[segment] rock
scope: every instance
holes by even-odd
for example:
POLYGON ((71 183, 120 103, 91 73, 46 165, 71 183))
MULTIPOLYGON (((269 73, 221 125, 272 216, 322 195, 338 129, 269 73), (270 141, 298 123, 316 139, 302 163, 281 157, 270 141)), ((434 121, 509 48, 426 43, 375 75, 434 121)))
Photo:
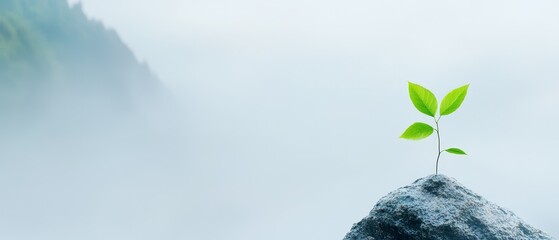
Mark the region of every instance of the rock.
POLYGON ((495 240, 518 240, 555 239, 547 234, 527 224, 513 213, 486 200, 460 184, 454 179, 441 175, 432 175, 418 180, 408 186, 402 187, 382 198, 374 207, 367 217, 354 225, 349 233, 345 236, 344 240, 404 240, 408 239, 419 240, 468 240, 472 239, 495 240))

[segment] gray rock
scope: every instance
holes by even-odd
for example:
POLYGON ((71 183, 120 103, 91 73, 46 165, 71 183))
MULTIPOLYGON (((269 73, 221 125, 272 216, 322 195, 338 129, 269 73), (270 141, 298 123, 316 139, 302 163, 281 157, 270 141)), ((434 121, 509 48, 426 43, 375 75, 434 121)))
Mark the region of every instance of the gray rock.
POLYGON ((432 175, 415 181, 411 185, 400 188, 384 197, 377 203, 367 217, 354 225, 349 233, 345 236, 344 240, 404 240, 408 239, 423 240, 468 240, 472 239, 495 240, 518 240, 555 239, 543 232, 528 225, 513 213, 490 202, 461 185, 454 179, 441 175, 432 175))

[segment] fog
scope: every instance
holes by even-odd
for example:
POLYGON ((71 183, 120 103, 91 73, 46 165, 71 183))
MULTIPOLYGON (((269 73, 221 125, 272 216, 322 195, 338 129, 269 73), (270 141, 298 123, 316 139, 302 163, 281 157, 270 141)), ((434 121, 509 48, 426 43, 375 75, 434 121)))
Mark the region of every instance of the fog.
POLYGON ((65 121, 78 107, 54 104, 63 110, 50 112, 49 117, 31 125, 20 125, 2 136, 0 160, 0 238, 13 239, 279 239, 341 239, 354 223, 365 217, 378 199, 393 190, 434 172, 437 149, 435 137, 412 143, 398 138, 408 125, 416 121, 433 122, 413 108, 407 93, 407 81, 416 82, 432 90, 440 100, 448 91, 467 83, 471 84, 467 99, 457 112, 441 120, 442 144, 447 147, 460 147, 470 154, 466 157, 443 155, 439 172, 452 177, 489 200, 511 210, 532 225, 559 237, 559 206, 555 203, 558 196, 559 164, 555 153, 559 107, 559 72, 555 69, 559 59, 559 22, 556 15, 558 4, 551 1, 525 3, 521 1, 451 3, 443 1, 412 2, 406 1, 284 1, 276 3, 246 0, 236 1, 165 1, 83 0, 83 8, 87 15, 114 29, 140 60, 145 61, 167 90, 168 99, 157 103, 140 101, 141 114, 122 115, 119 109, 104 112, 104 107, 94 108, 95 119, 65 121))

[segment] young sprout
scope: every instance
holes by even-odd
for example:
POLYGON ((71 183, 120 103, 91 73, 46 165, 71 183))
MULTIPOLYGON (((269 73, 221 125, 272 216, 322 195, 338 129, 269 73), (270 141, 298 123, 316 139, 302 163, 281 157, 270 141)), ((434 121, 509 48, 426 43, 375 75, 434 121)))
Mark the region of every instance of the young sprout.
POLYGON ((464 151, 458 148, 449 148, 441 151, 441 143, 439 123, 442 116, 449 115, 454 112, 460 107, 466 96, 470 84, 465 85, 454 90, 447 94, 442 100, 439 111, 439 115, 437 118, 438 103, 434 94, 427 89, 419 85, 410 82, 408 83, 410 99, 417 110, 433 118, 435 123, 435 128, 425 123, 417 122, 408 127, 400 137, 409 140, 420 140, 429 137, 434 131, 437 133, 438 147, 438 152, 436 162, 436 174, 438 174, 438 167, 441 154, 445 151, 452 154, 467 155, 464 151))

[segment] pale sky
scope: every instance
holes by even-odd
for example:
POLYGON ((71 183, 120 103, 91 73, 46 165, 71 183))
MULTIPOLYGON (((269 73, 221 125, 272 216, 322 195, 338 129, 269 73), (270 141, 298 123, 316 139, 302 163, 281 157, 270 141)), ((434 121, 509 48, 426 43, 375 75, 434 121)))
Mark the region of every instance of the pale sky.
MULTIPOLYGON (((412 143, 397 138, 408 125, 417 121, 432 122, 413 108, 407 95, 407 81, 413 81, 433 90, 439 99, 454 88, 470 83, 470 92, 460 110, 441 120, 443 146, 464 148, 470 155, 466 157, 442 156, 441 172, 456 179, 489 200, 513 211, 530 224, 558 237, 559 162, 556 154, 559 116, 559 4, 555 1, 344 1, 293 0, 279 1, 212 1, 82 0, 85 13, 117 31, 141 61, 146 61, 157 75, 181 99, 187 120, 185 125, 189 133, 187 167, 183 178, 174 179, 181 186, 165 192, 165 214, 156 220, 137 220, 137 225, 122 227, 98 239, 126 239, 130 230, 147 239, 278 239, 341 239, 353 224, 365 216, 379 198, 395 189, 434 172, 435 138, 412 143)), ((161 203, 155 199, 145 207, 156 212, 161 203)))

